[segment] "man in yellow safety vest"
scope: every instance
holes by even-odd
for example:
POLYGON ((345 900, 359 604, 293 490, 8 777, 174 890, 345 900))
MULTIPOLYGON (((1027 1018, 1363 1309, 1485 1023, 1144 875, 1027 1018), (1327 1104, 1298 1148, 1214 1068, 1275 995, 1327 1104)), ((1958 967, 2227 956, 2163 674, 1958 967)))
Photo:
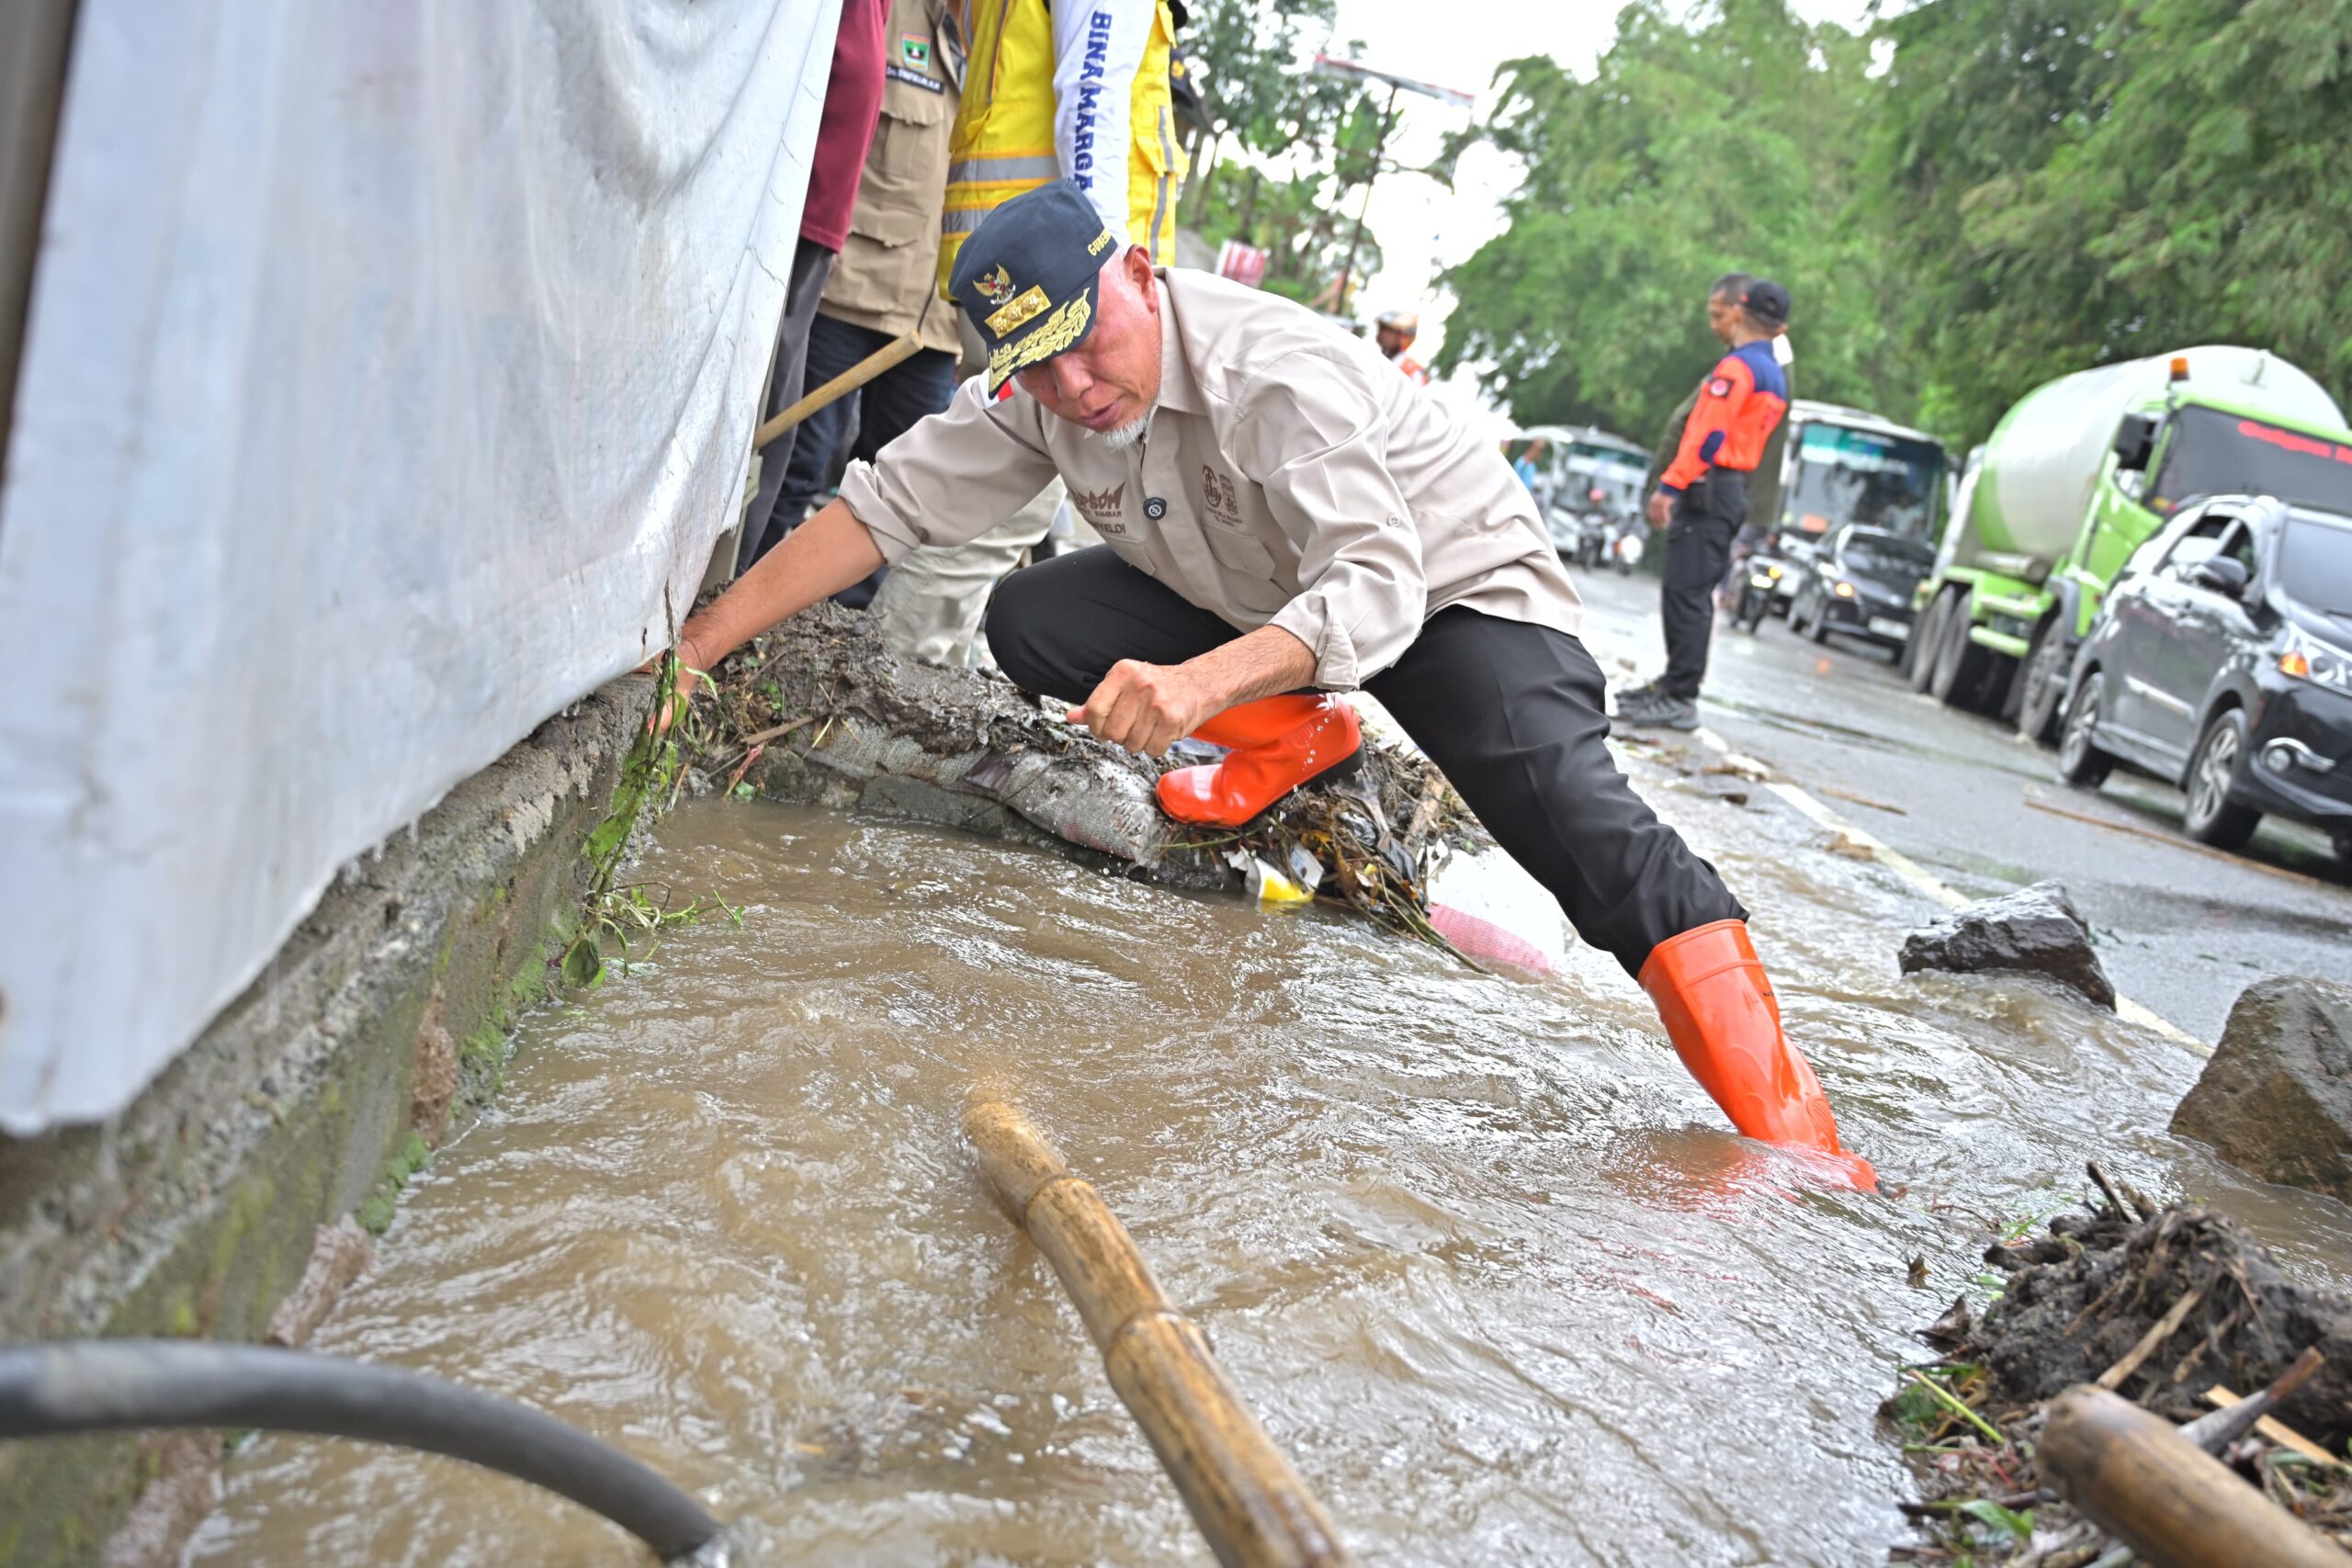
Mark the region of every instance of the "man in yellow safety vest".
POLYGON ((1176 135, 1169 73, 1175 22, 1167 0, 957 0, 967 54, 962 97, 954 129, 937 277, 944 298, 962 242, 1001 201, 1066 176, 1081 189, 1114 231, 1146 248, 1159 265, 1172 264, 1175 202, 1187 164, 1176 135))

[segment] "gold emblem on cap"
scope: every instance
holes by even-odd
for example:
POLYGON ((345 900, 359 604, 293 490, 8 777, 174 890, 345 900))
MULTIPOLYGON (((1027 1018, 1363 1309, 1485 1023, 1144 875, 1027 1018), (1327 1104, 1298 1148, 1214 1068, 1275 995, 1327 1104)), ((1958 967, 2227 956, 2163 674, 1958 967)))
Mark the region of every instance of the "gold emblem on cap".
POLYGON ((991 333, 1001 339, 1047 310, 1051 301, 1040 286, 1032 286, 1029 289, 989 316, 986 323, 991 333))
POLYGON ((1090 255, 1098 255, 1111 242, 1112 236, 1107 229, 1099 233, 1088 247, 1090 255))
POLYGON ((991 352, 989 362, 989 387, 993 390, 1015 371, 1039 362, 1069 347, 1084 331, 1091 318, 1091 309, 1090 300, 1081 295, 1052 312, 1037 329, 1017 342, 1002 344, 991 352))
POLYGON ((1004 266, 1001 265, 975 278, 974 286, 990 304, 1002 305, 1013 296, 1014 287, 1004 266))

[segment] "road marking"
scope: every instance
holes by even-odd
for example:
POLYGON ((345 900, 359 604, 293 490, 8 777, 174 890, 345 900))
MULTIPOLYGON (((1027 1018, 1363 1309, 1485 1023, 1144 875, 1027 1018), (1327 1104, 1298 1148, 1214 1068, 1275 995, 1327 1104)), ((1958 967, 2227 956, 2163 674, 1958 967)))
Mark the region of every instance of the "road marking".
MULTIPOLYGON (((1947 909, 1958 909, 1971 902, 1917 863, 1862 829, 1847 821, 1799 785, 1783 780, 1766 783, 1769 790, 1815 824, 1844 836, 1922 894, 1947 909)), ((2140 1002, 2118 993, 2114 1010, 2122 1020, 2146 1029, 2204 1057, 2211 1057, 2214 1049, 2140 1002)), ((1714 752, 1728 757, 1737 755, 1725 739, 1703 725, 1692 732, 1696 739, 1714 752)))
POLYGON ((2027 807, 2048 814, 2200 854, 2324 891, 2335 885, 2320 878, 2271 864, 2243 854, 2234 853, 2153 829, 2063 807, 2050 802, 2029 787, 2021 796, 2027 807))

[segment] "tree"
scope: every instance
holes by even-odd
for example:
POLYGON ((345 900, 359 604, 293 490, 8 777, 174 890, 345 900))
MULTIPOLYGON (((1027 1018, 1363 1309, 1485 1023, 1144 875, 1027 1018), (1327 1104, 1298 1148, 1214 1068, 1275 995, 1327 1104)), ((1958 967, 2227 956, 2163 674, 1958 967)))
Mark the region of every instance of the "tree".
MULTIPOLYGON (((1340 270, 1352 224, 1340 217, 1355 189, 1373 174, 1369 152, 1381 110, 1360 84, 1306 70, 1305 59, 1331 41, 1336 0, 1199 0, 1184 37, 1187 55, 1204 96, 1213 143, 1205 156, 1197 155, 1188 221, 1204 239, 1237 239, 1271 252, 1268 286, 1294 295, 1311 295, 1340 270)), ((1359 276, 1377 249, 1368 241, 1359 256, 1359 276)))
POLYGON ((1732 269, 1775 277, 1792 291, 1798 378, 1806 395, 1864 402, 1901 419, 1916 400, 1890 350, 1880 244, 1855 219, 1862 127, 1872 94, 1868 41, 1838 28, 1804 25, 1779 0, 1724 0, 1679 21, 1660 0, 1639 0, 1620 14, 1618 37, 1586 82, 1543 57, 1512 61, 1499 69, 1495 109, 1475 134, 1521 159, 1526 182, 1506 204, 1507 228, 1445 278, 1458 299, 1438 368, 1470 363, 1522 424, 1568 420, 1603 423, 1647 439, 1720 352, 1704 333, 1702 308, 1709 283, 1732 269))
POLYGON ((1919 237, 1920 289, 1905 340, 1930 367, 1932 411, 1958 434, 1980 437, 2007 404, 2043 378, 2085 366, 2222 339, 2278 351, 2344 394, 2352 383, 2352 0, 1935 0, 1885 26, 1897 49, 1888 84, 1883 164, 1891 211, 1919 237))

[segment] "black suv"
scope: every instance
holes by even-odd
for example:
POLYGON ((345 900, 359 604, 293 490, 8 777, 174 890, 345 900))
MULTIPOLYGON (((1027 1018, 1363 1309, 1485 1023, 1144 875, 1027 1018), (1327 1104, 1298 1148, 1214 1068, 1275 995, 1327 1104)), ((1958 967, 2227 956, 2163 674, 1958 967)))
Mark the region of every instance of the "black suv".
POLYGON ((1788 613, 1791 628, 1820 644, 1834 633, 1866 639, 1899 657, 1912 632, 1914 591, 1934 565, 1935 549, 1917 539, 1876 528, 1850 525, 1839 532, 1832 544, 1802 568, 1788 613))
POLYGON ((2243 844, 2265 812, 2312 824, 2331 832, 2338 857, 2352 863, 2352 519, 2289 505, 2271 498, 2230 497, 2190 503, 2133 554, 2108 593, 2071 673, 2060 757, 2060 775, 2069 783, 2093 788, 2119 763, 2178 784, 2188 796, 2183 826, 2193 838, 2228 849, 2243 844))

